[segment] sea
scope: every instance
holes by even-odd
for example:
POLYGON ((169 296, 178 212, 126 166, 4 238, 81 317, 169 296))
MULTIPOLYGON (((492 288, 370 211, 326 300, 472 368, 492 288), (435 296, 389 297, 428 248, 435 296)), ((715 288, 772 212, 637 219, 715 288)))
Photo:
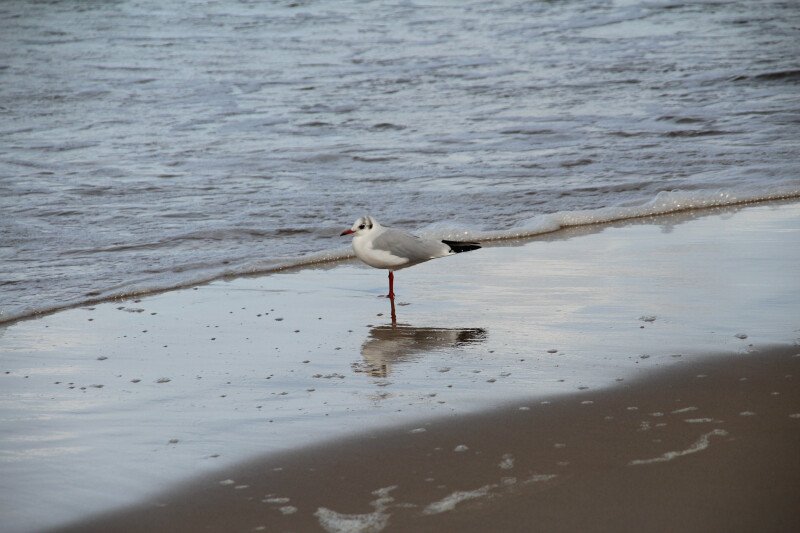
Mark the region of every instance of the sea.
POLYGON ((349 243, 338 234, 367 212, 385 224, 430 235, 487 240, 530 236, 564 227, 702 207, 800 197, 800 5, 797 1, 585 0, 565 1, 130 0, 0 1, 0 322, 14 321, 62 308, 350 257, 349 243))

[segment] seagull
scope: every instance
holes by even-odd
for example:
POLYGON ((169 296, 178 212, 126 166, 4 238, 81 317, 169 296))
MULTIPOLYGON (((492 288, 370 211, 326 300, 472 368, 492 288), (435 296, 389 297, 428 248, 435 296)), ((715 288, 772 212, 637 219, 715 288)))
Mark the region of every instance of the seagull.
POLYGON ((353 235, 352 245, 358 259, 372 267, 389 270, 389 294, 386 296, 392 300, 392 317, 394 321, 394 293, 393 289, 394 277, 393 272, 405 268, 433 259, 481 248, 477 242, 463 242, 419 237, 403 231, 382 226, 372 216, 365 216, 357 219, 350 229, 343 231, 340 235, 353 235))

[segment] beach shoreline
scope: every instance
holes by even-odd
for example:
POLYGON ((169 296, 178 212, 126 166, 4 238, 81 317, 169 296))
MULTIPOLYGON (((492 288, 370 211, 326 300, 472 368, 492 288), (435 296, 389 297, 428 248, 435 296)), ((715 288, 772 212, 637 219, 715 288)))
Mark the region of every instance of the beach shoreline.
MULTIPOLYGON (((639 206, 611 207, 563 213, 550 213, 530 222, 532 226, 500 231, 466 232, 462 234, 434 233, 441 238, 480 240, 483 247, 502 246, 519 246, 531 241, 567 238, 573 235, 597 232, 610 227, 646 222, 664 216, 674 217, 679 220, 706 216, 764 205, 790 205, 797 202, 800 192, 788 188, 780 191, 764 195, 754 194, 739 200, 734 193, 711 193, 702 198, 688 198, 678 191, 663 194, 639 206)), ((280 260, 272 260, 270 266, 253 267, 191 280, 168 286, 112 292, 100 297, 91 297, 87 295, 81 300, 35 311, 15 314, 10 317, 0 314, 0 327, 5 327, 21 321, 34 320, 63 311, 108 303, 128 301, 211 284, 215 282, 296 272, 305 269, 333 268, 355 260, 355 255, 349 247, 340 247, 293 258, 286 263, 280 260)))
MULTIPOLYGON (((350 263, 213 283, 184 290, 78 308, 1 327, 0 417, 7 421, 0 437, 0 511, 10 532, 40 531, 163 497, 181 499, 181 485, 209 474, 231 483, 237 495, 269 480, 240 481, 239 469, 250 461, 269 461, 318 446, 336 448, 336 441, 405 428, 424 442, 440 424, 453 424, 452 435, 481 426, 470 418, 513 401, 534 411, 538 402, 582 397, 580 407, 599 405, 597 397, 694 364, 730 364, 746 360, 757 347, 798 345, 800 288, 795 273, 800 257, 800 203, 780 202, 758 206, 676 214, 564 231, 523 242, 509 242, 403 270, 396 278, 399 324, 389 324, 385 273, 350 263)), ((458 516, 487 497, 493 502, 514 501, 517 486, 536 490, 561 483, 558 469, 502 474, 524 466, 522 451, 496 447, 529 434, 496 428, 505 438, 474 441, 501 454, 489 465, 495 476, 464 478, 464 484, 425 489, 431 481, 406 494, 406 480, 395 491, 392 470, 404 465, 403 457, 388 463, 384 478, 365 478, 358 497, 337 489, 343 500, 318 501, 293 495, 287 503, 275 488, 261 495, 265 506, 289 518, 302 516, 320 528, 318 508, 346 514, 374 512, 374 505, 391 507, 391 524, 403 524, 403 504, 411 502, 424 510, 425 523, 458 516), (452 506, 454 514, 434 510, 452 506)), ((691 431, 626 460, 651 459, 665 453, 709 445, 711 452, 734 435, 729 413, 685 416, 709 421, 681 422, 691 431)), ((367 454, 393 447, 389 438, 372 450, 367 439, 357 448, 367 454)), ((207 505, 228 515, 229 495, 207 505)), ((661 421, 653 418, 642 436, 658 434, 661 421)), ((334 457, 320 453, 321 468, 334 457)))

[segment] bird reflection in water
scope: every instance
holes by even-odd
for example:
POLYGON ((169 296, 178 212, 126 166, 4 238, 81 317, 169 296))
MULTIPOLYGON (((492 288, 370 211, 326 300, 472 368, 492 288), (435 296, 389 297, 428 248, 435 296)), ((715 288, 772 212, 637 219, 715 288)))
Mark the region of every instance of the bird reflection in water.
POLYGON ((450 348, 456 348, 482 342, 487 338, 487 330, 480 328, 441 328, 419 327, 393 324, 373 327, 361 348, 362 361, 352 364, 354 372, 365 373, 375 377, 385 378, 391 373, 393 364, 409 362, 430 352, 450 348))

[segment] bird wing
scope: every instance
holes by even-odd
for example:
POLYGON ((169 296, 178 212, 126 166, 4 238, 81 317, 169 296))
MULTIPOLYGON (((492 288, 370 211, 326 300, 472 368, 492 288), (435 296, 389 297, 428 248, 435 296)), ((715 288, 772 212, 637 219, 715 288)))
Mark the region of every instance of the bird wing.
POLYGON ((386 228, 385 231, 375 238, 373 242, 373 248, 391 253, 393 255, 408 259, 410 263, 416 263, 443 256, 449 254, 449 247, 440 241, 431 239, 424 239, 402 231, 389 228, 386 228))

